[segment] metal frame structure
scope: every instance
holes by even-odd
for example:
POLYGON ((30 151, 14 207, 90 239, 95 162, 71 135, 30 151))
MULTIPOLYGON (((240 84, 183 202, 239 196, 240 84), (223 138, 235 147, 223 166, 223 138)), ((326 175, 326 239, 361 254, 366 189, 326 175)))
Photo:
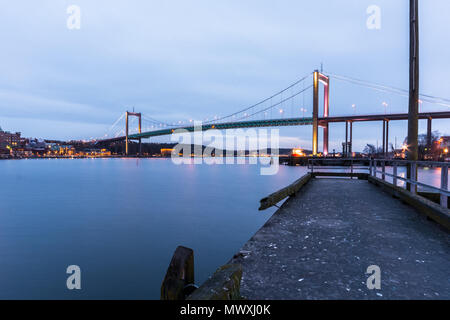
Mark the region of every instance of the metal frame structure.
POLYGON ((385 182, 387 176, 393 178, 393 185, 397 188, 399 179, 414 187, 407 191, 409 191, 416 194, 418 186, 440 193, 440 205, 447 209, 448 207, 448 198, 450 195, 448 180, 449 176, 448 171, 450 167, 450 162, 420 161, 399 160, 387 159, 340 158, 336 159, 328 158, 312 158, 308 160, 308 168, 312 174, 319 168, 328 170, 339 169, 349 169, 353 175, 354 170, 368 170, 370 176, 377 177, 377 173, 381 175, 381 179, 385 182), (417 173, 419 167, 428 167, 441 168, 441 186, 440 188, 418 181, 417 173), (398 166, 408 167, 412 168, 411 172, 414 173, 411 178, 404 178, 398 174, 398 166), (321 162, 333 162, 331 161, 344 162, 350 162, 349 166, 320 166, 314 165, 314 163, 321 162), (369 167, 363 165, 355 167, 354 162, 359 161, 369 160, 369 167), (393 170, 393 174, 386 172, 386 165, 392 166, 393 170), (382 170, 377 170, 379 166, 382 170))
POLYGON ((440 203, 442 207, 447 208, 448 206, 448 197, 450 196, 450 192, 448 189, 448 170, 450 166, 450 163, 446 162, 420 161, 398 160, 375 159, 371 159, 370 163, 369 174, 372 176, 376 177, 377 173, 381 174, 382 180, 386 180, 386 176, 393 177, 393 186, 397 186, 398 180, 404 181, 408 184, 414 186, 411 190, 407 190, 413 193, 417 193, 417 187, 423 187, 440 193, 440 203), (431 167, 441 168, 441 187, 439 188, 423 183, 418 181, 417 172, 419 167, 431 167), (411 169, 411 178, 406 178, 398 175, 398 168, 399 164, 411 169), (387 161, 393 168, 393 173, 391 174, 386 172, 386 165, 387 161), (378 170, 378 162, 381 166, 381 170, 378 170))

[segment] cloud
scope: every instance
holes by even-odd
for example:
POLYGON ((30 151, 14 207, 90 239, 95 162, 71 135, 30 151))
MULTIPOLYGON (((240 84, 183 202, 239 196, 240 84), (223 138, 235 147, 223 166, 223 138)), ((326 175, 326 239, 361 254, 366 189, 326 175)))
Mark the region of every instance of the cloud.
MULTIPOLYGON (((286 0, 276 3, 267 0, 231 1, 182 0, 156 1, 76 0, 81 9, 81 30, 66 29, 67 8, 73 1, 44 0, 32 2, 6 2, 0 12, 0 39, 2 46, 0 53, 0 106, 3 116, 11 118, 21 117, 66 122, 112 124, 123 111, 133 108, 161 121, 172 121, 209 118, 228 114, 252 104, 285 87, 323 63, 327 71, 404 88, 408 87, 408 18, 406 2, 379 0, 377 4, 382 8, 382 28, 378 32, 366 29, 366 8, 373 3, 368 0, 331 1, 327 0, 306 1, 286 0)), ((448 96, 448 89, 442 81, 446 76, 445 63, 450 47, 445 26, 450 3, 440 0, 422 5, 422 87, 425 92, 439 96, 448 96)), ((380 95, 371 95, 357 87, 345 87, 332 82, 332 111, 335 115, 352 113, 348 106, 356 103, 360 112, 379 111, 380 102, 390 98, 393 110, 405 108, 404 102, 380 95)), ((53 127, 40 127, 42 131, 32 130, 40 136, 61 136, 53 127)), ((84 134, 81 125, 78 137, 84 134)), ((293 131, 282 129, 288 134, 293 131)))

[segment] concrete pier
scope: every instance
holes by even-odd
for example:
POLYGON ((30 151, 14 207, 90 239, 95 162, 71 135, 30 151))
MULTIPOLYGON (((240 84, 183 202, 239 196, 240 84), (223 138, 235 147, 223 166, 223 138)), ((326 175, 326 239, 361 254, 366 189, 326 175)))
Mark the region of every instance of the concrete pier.
POLYGON ((404 203, 364 180, 336 179, 316 179, 312 180, 295 195, 289 198, 259 231, 250 239, 230 262, 242 264, 241 295, 248 299, 450 299, 450 235, 447 230, 404 203), (368 278, 367 267, 377 265, 381 270, 381 290, 368 290, 366 283, 368 278))

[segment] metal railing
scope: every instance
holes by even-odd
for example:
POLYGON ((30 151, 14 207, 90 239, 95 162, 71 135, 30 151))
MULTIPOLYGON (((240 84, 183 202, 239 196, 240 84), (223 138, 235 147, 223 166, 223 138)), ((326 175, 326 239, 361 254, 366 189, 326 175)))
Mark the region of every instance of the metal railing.
POLYGON ((411 185, 410 192, 417 193, 417 187, 421 187, 438 192, 440 195, 440 203, 443 208, 448 208, 448 198, 450 195, 448 188, 448 171, 450 163, 446 162, 420 161, 397 160, 385 159, 370 159, 369 175, 377 177, 377 174, 381 174, 382 180, 386 180, 386 176, 392 177, 394 186, 398 186, 398 181, 401 180, 411 185), (440 188, 418 181, 418 167, 428 167, 441 168, 441 186, 440 188), (406 167, 410 166, 410 178, 406 178, 398 174, 398 166, 406 167), (392 174, 387 172, 386 171, 386 163, 393 168, 392 174), (381 170, 377 169, 381 166, 381 170))
POLYGON ((351 173, 354 173, 354 170, 369 170, 368 165, 358 165, 358 163, 363 162, 368 162, 370 159, 356 158, 309 158, 308 161, 308 170, 310 170, 310 173, 314 173, 314 170, 321 169, 325 169, 329 170, 336 169, 349 169, 351 173), (326 163, 334 163, 332 162, 343 163, 348 163, 348 165, 326 165, 326 163), (322 165, 316 165, 319 161, 322 165))
POLYGON ((417 188, 420 187, 437 192, 440 196, 440 205, 445 208, 448 208, 448 198, 450 195, 448 180, 449 175, 448 170, 450 166, 450 162, 419 161, 415 161, 388 159, 372 159, 350 158, 333 158, 329 159, 319 158, 312 158, 308 160, 308 168, 311 174, 313 173, 318 169, 324 168, 328 170, 339 169, 350 169, 350 171, 353 175, 354 170, 367 170, 370 176, 377 177, 377 174, 380 174, 382 180, 386 181, 386 177, 392 177, 392 184, 397 187, 399 180, 411 185, 410 192, 417 193, 417 188), (441 179, 440 188, 434 186, 423 182, 418 181, 418 167, 428 167, 441 168, 441 179), (406 178, 398 174, 398 167, 407 167, 411 167, 411 174, 410 178, 406 178), (336 162, 347 163, 348 165, 327 166, 326 162, 336 162), (369 166, 355 164, 355 162, 369 162, 369 166), (392 167, 392 173, 386 172, 386 166, 392 167), (323 165, 314 165, 317 163, 321 163, 323 165))

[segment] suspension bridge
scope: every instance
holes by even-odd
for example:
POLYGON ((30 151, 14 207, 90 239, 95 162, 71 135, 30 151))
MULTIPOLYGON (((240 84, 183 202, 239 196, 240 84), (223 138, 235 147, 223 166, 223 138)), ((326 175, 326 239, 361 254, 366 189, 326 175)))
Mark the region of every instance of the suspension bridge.
MULTIPOLYGON (((354 85, 385 94, 391 94, 402 97, 408 97, 408 90, 369 82, 336 74, 320 72, 316 70, 301 78, 282 90, 250 106, 225 116, 202 119, 200 127, 194 125, 195 121, 191 119, 174 122, 164 122, 140 113, 132 112, 126 112, 119 117, 102 138, 94 139, 95 143, 99 144, 124 141, 126 145, 125 152, 128 156, 128 144, 130 140, 138 141, 140 146, 142 139, 173 134, 178 129, 183 129, 188 131, 216 129, 229 129, 261 127, 298 126, 312 126, 312 150, 314 155, 319 154, 319 128, 323 129, 323 146, 322 155, 327 156, 329 152, 329 123, 346 123, 344 154, 351 154, 353 142, 353 123, 357 122, 378 121, 383 123, 382 142, 382 150, 387 154, 389 143, 389 121, 408 120, 408 113, 361 114, 357 115, 335 116, 330 116, 330 85, 332 80, 354 85), (319 102, 323 102, 323 109, 320 113, 319 102), (133 129, 136 119, 138 120, 138 127, 133 129), (323 87, 323 95, 320 95, 320 87, 323 87), (312 113, 305 117, 309 109, 312 113), (313 99, 308 99, 310 95, 313 99)), ((425 112, 419 112, 418 117, 423 120, 427 120, 427 145, 431 147, 432 119, 450 119, 450 99, 423 94, 419 101, 421 106, 425 103, 436 106, 445 107, 445 111, 425 112)), ((383 102, 383 107, 387 108, 387 103, 383 102)))

